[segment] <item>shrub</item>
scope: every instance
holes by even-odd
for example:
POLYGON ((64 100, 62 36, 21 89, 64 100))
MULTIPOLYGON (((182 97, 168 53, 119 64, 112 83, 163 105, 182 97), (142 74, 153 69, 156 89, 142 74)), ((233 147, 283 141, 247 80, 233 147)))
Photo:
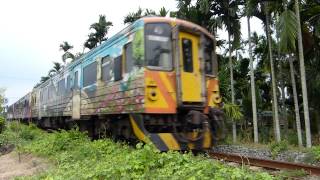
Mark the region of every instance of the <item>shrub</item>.
POLYGON ((269 144, 269 147, 273 158, 275 158, 278 154, 287 150, 288 150, 288 142, 286 141, 281 141, 279 142, 273 142, 269 144))
POLYGON ((5 118, 1 116, 0 117, 0 133, 2 133, 5 127, 5 118))
MULTIPOLYGON (((42 133, 40 137, 36 136, 33 140, 28 140, 28 142, 21 147, 22 151, 39 155, 49 158, 55 162, 56 167, 35 177, 31 177, 31 179, 272 179, 272 177, 266 173, 254 173, 244 169, 229 167, 203 156, 194 157, 191 153, 184 154, 177 152, 160 153, 153 145, 148 144, 144 145, 140 143, 133 148, 124 143, 116 143, 109 139, 103 139, 90 141, 86 134, 82 133, 77 130, 66 131, 62 130, 61 132, 46 133, 42 133)), ((27 126, 22 126, 22 128, 31 128, 27 126)), ((37 131, 32 129, 29 131, 37 131)))
POLYGON ((313 155, 314 155, 316 160, 319 161, 320 161, 320 146, 315 146, 313 147, 312 147, 311 151, 313 155))
POLYGON ((5 135, 4 134, 0 134, 0 147, 1 147, 7 144, 7 139, 5 135))

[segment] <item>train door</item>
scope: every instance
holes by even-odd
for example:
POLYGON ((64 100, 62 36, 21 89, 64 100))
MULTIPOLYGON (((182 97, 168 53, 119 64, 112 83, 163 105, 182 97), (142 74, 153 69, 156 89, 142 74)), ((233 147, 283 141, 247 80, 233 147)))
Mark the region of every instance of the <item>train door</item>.
POLYGON ((79 78, 79 70, 74 72, 73 81, 72 99, 72 119, 80 119, 80 104, 81 100, 80 97, 81 91, 80 93, 79 78))
POLYGON ((181 76, 180 74, 181 82, 181 95, 182 95, 181 99, 182 103, 196 103, 202 101, 201 88, 201 74, 200 70, 199 51, 199 36, 196 36, 189 33, 183 32, 179 32, 179 36, 180 58, 180 68, 181 76))

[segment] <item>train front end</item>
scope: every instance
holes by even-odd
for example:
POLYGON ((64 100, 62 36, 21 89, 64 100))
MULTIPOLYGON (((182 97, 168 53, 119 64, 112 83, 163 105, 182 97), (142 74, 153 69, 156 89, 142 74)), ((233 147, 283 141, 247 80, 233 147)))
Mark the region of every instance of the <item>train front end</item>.
POLYGON ((189 22, 181 20, 166 18, 144 18, 144 56, 145 61, 144 82, 145 87, 144 110, 144 114, 134 114, 130 115, 130 120, 133 131, 136 137, 141 140, 147 142, 152 142, 160 151, 175 150, 202 150, 212 148, 213 144, 216 142, 223 114, 220 108, 221 100, 217 75, 217 61, 215 51, 215 40, 207 31, 199 26, 189 22))

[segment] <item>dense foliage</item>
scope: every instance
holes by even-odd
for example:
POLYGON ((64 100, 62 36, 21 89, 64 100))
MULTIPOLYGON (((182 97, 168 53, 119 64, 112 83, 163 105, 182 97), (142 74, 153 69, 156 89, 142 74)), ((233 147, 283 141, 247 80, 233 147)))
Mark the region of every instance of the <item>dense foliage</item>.
POLYGON ((28 126, 15 123, 11 123, 8 127, 3 136, 0 137, 0 141, 10 142, 20 146, 20 151, 48 158, 55 162, 56 167, 32 178, 49 179, 119 179, 123 178, 128 179, 221 179, 274 179, 266 173, 254 173, 244 168, 239 168, 229 167, 219 162, 211 160, 203 156, 194 156, 190 153, 183 154, 176 152, 161 153, 150 145, 137 144, 135 149, 123 143, 116 143, 108 139, 91 141, 85 134, 75 130, 50 133, 45 133, 33 126, 28 126))
POLYGON ((1 116, 0 117, 0 134, 1 134, 5 127, 5 118, 1 116))
POLYGON ((320 161, 320 146, 316 146, 311 149, 311 150, 314 155, 316 160, 319 161, 320 161))

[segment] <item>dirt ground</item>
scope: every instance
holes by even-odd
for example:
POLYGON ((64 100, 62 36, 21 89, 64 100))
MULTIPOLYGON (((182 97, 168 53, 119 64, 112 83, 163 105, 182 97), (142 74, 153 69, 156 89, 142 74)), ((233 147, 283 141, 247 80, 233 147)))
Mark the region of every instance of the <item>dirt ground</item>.
POLYGON ((29 154, 23 154, 19 157, 21 157, 21 161, 19 163, 19 158, 18 154, 14 151, 7 154, 1 155, 0 153, 0 180, 7 180, 12 179, 18 176, 27 176, 42 172, 48 169, 49 165, 41 159, 33 156, 29 154))

